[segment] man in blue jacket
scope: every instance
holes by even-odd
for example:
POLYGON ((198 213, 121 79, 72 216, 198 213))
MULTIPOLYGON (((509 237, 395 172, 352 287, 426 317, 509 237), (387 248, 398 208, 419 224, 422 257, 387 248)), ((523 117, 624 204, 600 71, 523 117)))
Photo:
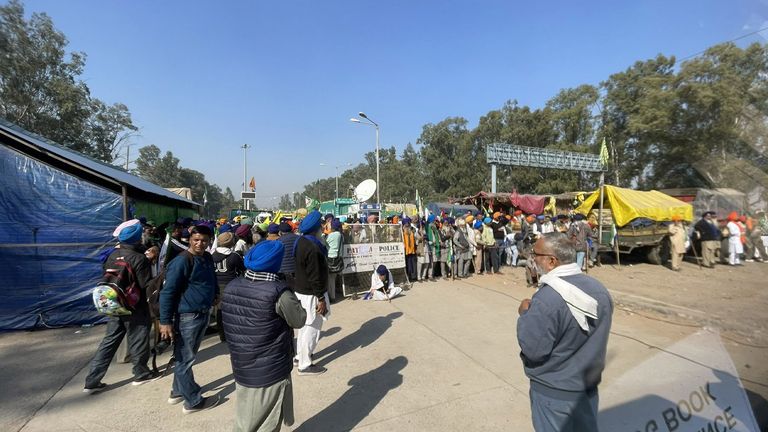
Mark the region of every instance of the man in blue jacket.
POLYGON ((540 287, 532 297, 521 302, 517 327, 517 335, 525 372, 530 380, 530 394, 533 426, 537 432, 548 431, 597 431, 598 387, 605 364, 607 345, 612 320, 613 302, 606 288, 598 281, 582 273, 576 261, 576 252, 573 242, 563 233, 544 234, 533 246, 532 255, 540 277, 540 287))
POLYGON ((231 363, 236 384, 236 414, 234 432, 279 431, 283 422, 288 426, 293 425, 293 408, 291 375, 293 351, 293 330, 305 326, 306 312, 286 282, 278 276, 283 258, 284 246, 279 240, 266 240, 256 244, 245 257, 246 273, 228 284, 223 295, 222 306, 224 329, 229 346, 231 363))
POLYGON ((165 283, 160 293, 160 332, 162 339, 174 341, 174 355, 175 361, 173 386, 168 402, 172 404, 184 403, 183 412, 187 414, 210 408, 218 404, 219 396, 202 397, 201 388, 195 381, 192 370, 196 355, 208 325, 210 308, 218 301, 218 290, 214 263, 211 255, 206 251, 211 241, 212 231, 205 225, 191 227, 188 254, 180 254, 168 264, 165 283))

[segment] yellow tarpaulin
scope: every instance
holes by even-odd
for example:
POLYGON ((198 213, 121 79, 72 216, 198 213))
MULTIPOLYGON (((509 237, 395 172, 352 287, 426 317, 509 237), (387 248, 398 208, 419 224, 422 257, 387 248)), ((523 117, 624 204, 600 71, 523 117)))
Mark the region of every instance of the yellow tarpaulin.
MULTIPOLYGON (((675 214, 685 221, 691 222, 693 218, 693 207, 689 204, 658 191, 637 191, 609 185, 605 185, 605 207, 611 209, 617 226, 623 226, 637 218, 645 218, 655 221, 670 221, 675 214)), ((599 208, 599 191, 595 191, 574 211, 586 215, 590 210, 599 208)))

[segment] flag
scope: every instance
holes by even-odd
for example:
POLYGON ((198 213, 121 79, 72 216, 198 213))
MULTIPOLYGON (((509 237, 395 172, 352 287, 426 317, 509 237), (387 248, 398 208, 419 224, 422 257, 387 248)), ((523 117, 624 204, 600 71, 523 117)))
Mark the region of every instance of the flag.
POLYGON ((203 204, 204 206, 207 205, 207 186, 204 191, 203 198, 203 204))
POLYGON ((605 136, 602 141, 601 147, 600 150, 599 157, 602 167, 606 167, 609 159, 605 136))
POLYGON ((252 192, 255 191, 255 186, 256 186, 255 182, 255 178, 253 176, 250 181, 249 186, 252 192))

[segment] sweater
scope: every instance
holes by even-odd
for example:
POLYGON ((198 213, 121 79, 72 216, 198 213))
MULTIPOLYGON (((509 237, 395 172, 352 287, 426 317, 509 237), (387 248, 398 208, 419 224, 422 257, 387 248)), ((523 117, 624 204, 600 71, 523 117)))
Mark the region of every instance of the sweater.
MULTIPOLYGON (((295 258, 296 266, 295 270, 294 291, 299 294, 314 295, 318 298, 323 298, 326 292, 326 284, 328 276, 328 270, 326 257, 318 246, 312 241, 304 237, 300 237, 295 249, 295 258)), ((293 250, 293 244, 290 249, 293 250)))
POLYGON ((212 256, 206 252, 202 255, 193 256, 192 265, 190 270, 190 261, 183 256, 177 256, 167 266, 165 283, 159 295, 160 311, 160 324, 171 324, 176 314, 185 313, 204 312, 210 308, 218 294, 218 285, 212 256))
POLYGON ((532 297, 529 309, 518 318, 517 327, 517 335, 525 372, 531 381, 531 388, 543 389, 551 394, 555 392, 574 392, 587 391, 596 389, 601 380, 601 375, 604 368, 608 339, 612 322, 613 302, 606 288, 597 280, 584 274, 563 277, 564 280, 574 285, 598 301, 598 320, 589 320, 589 332, 584 332, 576 321, 562 297, 554 289, 544 284, 532 297))

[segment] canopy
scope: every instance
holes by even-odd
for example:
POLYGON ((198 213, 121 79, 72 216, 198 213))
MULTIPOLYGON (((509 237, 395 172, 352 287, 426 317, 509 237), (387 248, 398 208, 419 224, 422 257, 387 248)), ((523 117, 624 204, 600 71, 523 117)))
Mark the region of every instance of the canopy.
MULTIPOLYGON (((670 221, 674 215, 680 216, 682 220, 690 222, 693 220, 693 207, 689 204, 670 196, 655 190, 649 191, 637 191, 609 185, 604 185, 606 207, 611 208, 616 225, 623 226, 637 218, 645 218, 655 221, 670 221)), ((592 208, 599 206, 599 190, 592 193, 574 212, 587 215, 592 208)))

